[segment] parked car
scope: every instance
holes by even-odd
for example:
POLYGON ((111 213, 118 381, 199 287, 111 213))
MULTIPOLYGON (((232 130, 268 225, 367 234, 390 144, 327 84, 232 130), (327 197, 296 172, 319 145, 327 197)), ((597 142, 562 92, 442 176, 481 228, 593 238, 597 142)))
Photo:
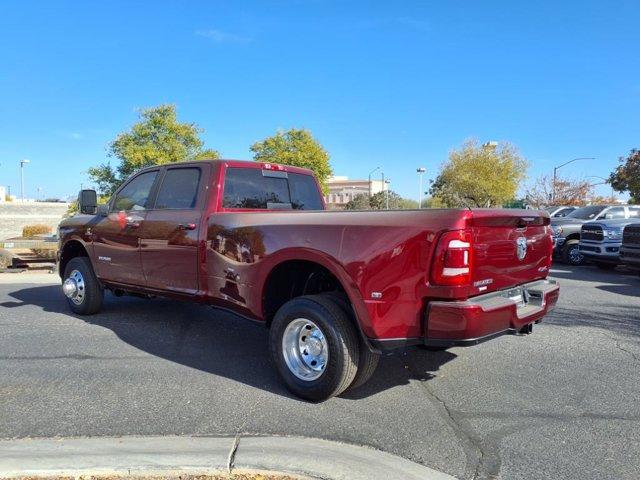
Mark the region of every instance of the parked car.
POLYGON ((97 208, 95 191, 82 190, 78 200, 81 213, 60 223, 59 267, 68 304, 74 313, 88 315, 101 310, 104 289, 116 294, 159 295, 221 307, 268 326, 271 358, 286 386, 299 397, 320 401, 363 383, 373 374, 381 352, 410 345, 441 347, 475 344, 505 333, 528 333, 556 303, 560 290, 555 281, 547 279, 551 262, 552 244, 548 214, 536 210, 430 209, 407 211, 326 211, 319 185, 310 170, 264 163, 232 161, 202 161, 150 167, 135 174, 117 190, 107 205, 97 208))
POLYGON ((553 232, 554 248, 554 254, 558 257, 565 263, 572 265, 580 265, 584 263, 584 256, 579 249, 580 232, 583 224, 587 222, 600 220, 637 218, 640 212, 640 206, 614 205, 593 205, 591 206, 581 207, 570 213, 565 218, 551 218, 551 224, 553 232))
POLYGON ((623 231, 622 243, 620 250, 620 258, 621 262, 631 268, 637 269, 640 274, 640 223, 634 223, 626 226, 623 231))
POLYGON ((576 206, 548 206, 543 209, 548 212, 551 218, 560 218, 566 216, 578 208, 580 208, 576 206))
POLYGON ((588 222, 582 225, 579 246, 580 253, 587 259, 602 269, 612 269, 616 266, 621 263, 620 256, 620 250, 622 243, 623 229, 628 225, 638 220, 637 217, 634 219, 610 219, 594 222, 588 222))

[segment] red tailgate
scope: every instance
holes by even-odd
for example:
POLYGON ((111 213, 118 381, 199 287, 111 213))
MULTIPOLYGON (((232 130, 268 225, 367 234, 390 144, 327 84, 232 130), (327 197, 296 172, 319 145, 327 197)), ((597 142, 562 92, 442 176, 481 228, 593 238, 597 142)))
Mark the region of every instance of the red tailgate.
POLYGON ((549 217, 544 212, 529 210, 494 209, 496 210, 475 210, 467 222, 473 233, 472 285, 479 289, 478 294, 506 288, 546 277, 551 264, 552 242, 549 227, 549 217))

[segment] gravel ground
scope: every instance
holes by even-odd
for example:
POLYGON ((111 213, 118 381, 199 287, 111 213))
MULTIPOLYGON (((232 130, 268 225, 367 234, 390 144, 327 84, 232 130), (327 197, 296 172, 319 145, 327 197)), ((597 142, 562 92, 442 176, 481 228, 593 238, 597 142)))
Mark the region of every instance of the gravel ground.
POLYGON ((563 284, 559 306, 528 337, 505 336, 475 347, 436 352, 408 349, 383 358, 373 381, 356 391, 316 406, 291 397, 279 382, 268 359, 266 330, 235 316, 200 306, 169 301, 107 297, 103 313, 88 318, 70 315, 54 275, 0 275, 0 437, 194 434, 198 435, 283 434, 323 438, 368 445, 400 455, 461 478, 547 479, 638 479, 640 468, 640 278, 627 272, 603 272, 591 267, 572 269, 559 265, 552 273, 563 284))

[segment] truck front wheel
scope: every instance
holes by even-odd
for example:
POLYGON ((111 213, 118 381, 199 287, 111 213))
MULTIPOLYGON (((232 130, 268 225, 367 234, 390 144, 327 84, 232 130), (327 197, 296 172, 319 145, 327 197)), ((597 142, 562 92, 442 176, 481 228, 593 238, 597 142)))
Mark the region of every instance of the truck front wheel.
POLYGON ((562 259, 564 263, 574 266, 583 265, 585 262, 584 256, 579 250, 579 240, 575 239, 571 239, 566 242, 563 248, 562 253, 562 259))
POLYGON ((71 309, 74 313, 82 315, 88 315, 96 313, 101 309, 104 294, 103 290, 98 281, 88 258, 86 257, 75 257, 70 260, 65 268, 62 288, 71 309))
POLYGON ((288 389, 297 396, 313 401, 322 401, 340 394, 351 385, 356 375, 359 361, 359 345, 357 332, 341 307, 333 299, 320 295, 309 295, 295 298, 284 304, 275 315, 270 330, 270 351, 272 359, 280 375, 288 389))

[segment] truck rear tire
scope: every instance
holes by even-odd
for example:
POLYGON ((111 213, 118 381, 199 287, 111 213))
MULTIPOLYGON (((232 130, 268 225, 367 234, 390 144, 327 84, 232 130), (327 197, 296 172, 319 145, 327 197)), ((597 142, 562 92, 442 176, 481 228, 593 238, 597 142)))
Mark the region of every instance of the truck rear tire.
POLYGON ((312 401, 319 402, 340 394, 352 384, 357 372, 360 351, 356 329, 344 311, 334 299, 322 295, 299 296, 284 304, 277 312, 272 322, 270 332, 270 355, 287 388, 297 396, 312 401))
POLYGON ((99 282, 87 257, 75 257, 68 262, 65 268, 63 279, 63 291, 67 299, 69 306, 74 313, 82 315, 89 315, 94 314, 100 311, 102 304, 104 295, 104 291, 99 282))
POLYGON ((579 250, 579 239, 572 239, 567 241, 563 247, 562 254, 562 259, 564 263, 569 265, 576 266, 583 265, 585 261, 584 255, 581 254, 579 250))
MULTIPOLYGON (((367 345, 365 345, 364 340, 359 336, 360 340, 359 345, 359 359, 357 373, 352 383, 347 390, 355 389, 365 384, 373 375, 379 362, 381 355, 372 352, 367 345)), ((327 298, 332 299, 339 305, 352 321, 357 321, 354 317, 353 310, 347 296, 343 293, 337 291, 333 292, 328 292, 321 294, 327 298)))

